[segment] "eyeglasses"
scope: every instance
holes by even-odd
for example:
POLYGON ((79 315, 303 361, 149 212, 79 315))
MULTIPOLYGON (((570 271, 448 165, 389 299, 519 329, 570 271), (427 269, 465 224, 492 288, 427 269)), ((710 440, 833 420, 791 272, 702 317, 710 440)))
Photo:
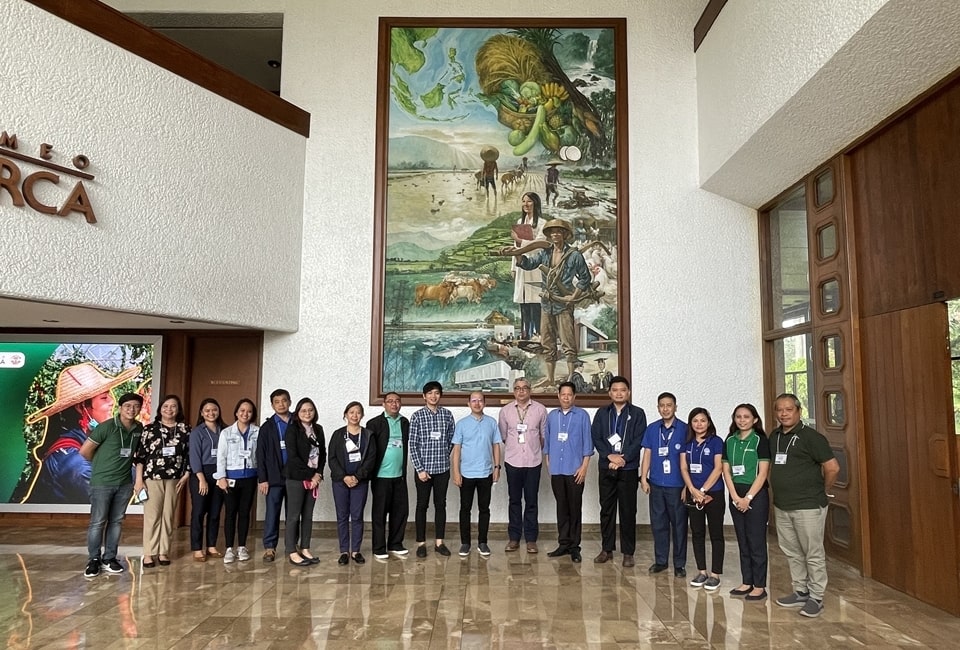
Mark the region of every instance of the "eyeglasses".
POLYGON ((520 386, 515 386, 514 390, 519 391, 528 391, 530 390, 530 386, 524 385, 518 385, 520 386))

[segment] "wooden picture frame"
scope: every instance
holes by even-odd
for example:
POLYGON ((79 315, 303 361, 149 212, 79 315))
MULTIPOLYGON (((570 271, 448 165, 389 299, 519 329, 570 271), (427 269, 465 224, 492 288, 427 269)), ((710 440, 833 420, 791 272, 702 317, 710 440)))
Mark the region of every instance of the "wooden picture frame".
POLYGON ((626 22, 624 18, 545 19, 537 18, 387 18, 380 18, 377 109, 370 401, 376 404, 389 391, 419 402, 423 384, 434 379, 444 385, 443 403, 463 405, 472 390, 483 390, 491 406, 513 400, 512 381, 521 374, 531 382, 535 399, 556 405, 557 384, 570 379, 579 387, 577 404, 587 407, 608 403, 609 380, 616 375, 630 376, 626 22), (522 270, 512 252, 519 246, 528 249, 524 265, 540 267, 522 270))

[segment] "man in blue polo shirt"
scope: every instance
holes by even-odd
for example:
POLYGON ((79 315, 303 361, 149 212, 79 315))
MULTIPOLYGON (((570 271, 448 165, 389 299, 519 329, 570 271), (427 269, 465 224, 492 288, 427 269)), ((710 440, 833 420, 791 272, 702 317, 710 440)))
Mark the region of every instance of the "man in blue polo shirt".
POLYGON ((680 456, 687 436, 687 424, 675 418, 677 398, 668 391, 658 395, 658 409, 661 419, 650 424, 645 431, 642 444, 643 450, 640 475, 641 488, 649 497, 649 509, 651 526, 654 538, 655 562, 648 570, 652 575, 667 570, 672 537, 675 576, 683 579, 686 575, 685 566, 687 550, 687 516, 682 497, 684 484, 680 471, 680 456))
POLYGON ((488 543, 492 485, 500 479, 501 439, 496 419, 484 414, 485 401, 482 392, 472 392, 468 403, 471 413, 456 424, 453 439, 451 469, 454 483, 461 489, 459 522, 461 542, 459 556, 469 556, 471 535, 470 523, 474 491, 477 495, 479 512, 478 523, 478 549, 481 556, 489 556, 491 552, 488 543))
POLYGON ((259 493, 265 497, 265 510, 263 534, 264 561, 273 562, 276 556, 276 548, 279 538, 279 527, 282 508, 286 498, 286 481, 284 475, 284 470, 287 460, 287 452, 285 442, 285 433, 289 421, 291 400, 289 392, 284 389, 276 389, 270 395, 271 404, 275 411, 274 415, 266 419, 260 429, 256 454, 259 493))
POLYGON ((559 385, 558 397, 560 407, 550 412, 547 418, 544 439, 544 456, 551 478, 551 484, 556 501, 558 536, 558 547, 549 553, 547 557, 558 557, 569 554, 574 563, 581 563, 582 499, 589 461, 593 453, 590 417, 582 408, 575 406, 576 388, 572 382, 564 382, 559 385))

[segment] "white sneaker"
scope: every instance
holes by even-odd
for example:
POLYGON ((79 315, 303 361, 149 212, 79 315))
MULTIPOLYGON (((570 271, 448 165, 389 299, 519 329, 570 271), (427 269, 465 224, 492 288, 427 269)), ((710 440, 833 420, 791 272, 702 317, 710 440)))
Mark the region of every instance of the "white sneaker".
POLYGON ((238 559, 241 561, 250 561, 250 555, 247 548, 244 546, 240 546, 238 550, 238 559))
POLYGON ((374 558, 380 560, 384 560, 389 559, 389 554, 387 553, 374 553, 374 558))
POLYGON ((223 564, 229 564, 235 562, 236 558, 234 551, 232 547, 228 547, 225 552, 223 558, 223 564))

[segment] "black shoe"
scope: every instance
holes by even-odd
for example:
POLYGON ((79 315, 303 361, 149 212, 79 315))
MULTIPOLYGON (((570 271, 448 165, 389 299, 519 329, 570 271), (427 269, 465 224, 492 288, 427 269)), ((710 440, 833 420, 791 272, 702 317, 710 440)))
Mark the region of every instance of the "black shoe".
POLYGON ((107 572, 113 574, 118 574, 124 572, 124 567, 118 562, 116 558, 108 560, 102 560, 102 568, 107 572))
POLYGON ((416 552, 416 557, 421 558, 427 558, 427 550, 426 545, 418 545, 416 552))
POLYGON ((151 559, 150 558, 149 562, 147 558, 143 558, 142 563, 143 568, 146 569, 151 569, 157 566, 156 562, 151 559))
POLYGON ((341 554, 338 560, 338 564, 342 566, 345 565, 349 564, 350 556, 346 553, 341 553, 341 554))
POLYGON ((570 550, 566 548, 561 547, 557 547, 556 549, 547 553, 547 556, 552 558, 559 557, 570 554, 570 550))
POLYGON ((365 563, 365 559, 363 555, 358 551, 353 555, 353 559, 355 563, 359 564, 363 564, 365 563))
POLYGON ((581 552, 576 549, 570 551, 571 559, 573 563, 581 563, 582 559, 581 552))
POLYGON ((675 577, 680 578, 686 578, 686 573, 685 568, 681 567, 675 569, 675 577))
POLYGON ((92 578, 100 575, 101 569, 101 562, 99 558, 89 560, 83 575, 87 578, 92 578))
POLYGON ((449 557, 451 554, 450 550, 446 546, 446 545, 442 543, 439 545, 435 546, 435 551, 442 556, 449 557))
POLYGON ((309 566, 313 563, 310 560, 299 555, 294 556, 296 557, 289 557, 289 562, 295 566, 304 567, 309 566))
POLYGON ((159 564, 162 566, 168 566, 171 564, 171 560, 167 559, 166 560, 162 559, 158 559, 159 564))
POLYGON ((655 563, 648 568, 648 573, 655 574, 663 572, 668 569, 668 565, 659 564, 655 563))
POLYGON ((315 556, 311 556, 313 557, 306 558, 310 563, 311 564, 318 564, 320 563, 320 559, 315 556))

